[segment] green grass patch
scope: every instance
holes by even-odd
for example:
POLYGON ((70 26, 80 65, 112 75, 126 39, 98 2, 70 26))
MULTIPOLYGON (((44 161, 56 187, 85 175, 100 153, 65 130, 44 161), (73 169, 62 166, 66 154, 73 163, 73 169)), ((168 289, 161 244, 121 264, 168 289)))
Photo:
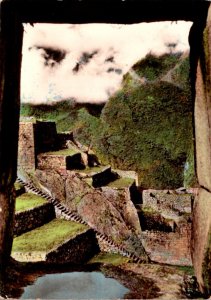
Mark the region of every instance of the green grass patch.
POLYGON ((15 207, 16 212, 26 211, 27 210, 32 209, 36 207, 40 206, 46 203, 47 203, 47 201, 41 197, 36 195, 32 193, 25 193, 20 196, 16 198, 16 202, 15 207))
POLYGON ((134 182, 134 179, 130 178, 120 178, 114 181, 109 183, 107 186, 113 188, 118 188, 118 189, 130 187, 134 182))
POLYGON ((89 228, 85 225, 79 224, 71 221, 55 219, 49 223, 41 227, 15 238, 13 242, 12 252, 23 252, 42 251, 47 252, 53 249, 61 244, 67 240, 73 238, 78 234, 82 233, 85 229, 89 228))
POLYGON ((190 266, 177 266, 177 269, 189 275, 194 276, 194 268, 190 266))
POLYGON ((129 258, 123 257, 122 255, 118 254, 101 252, 101 253, 92 258, 89 262, 90 263, 101 263, 105 264, 120 265, 129 262, 129 258))
POLYGON ((15 182, 14 186, 16 191, 22 189, 24 186, 18 182, 15 182))
POLYGON ((52 155, 65 156, 71 156, 81 152, 78 151, 73 149, 63 149, 63 150, 48 152, 47 153, 48 155, 52 155))
POLYGON ((104 171, 106 168, 105 166, 101 166, 97 167, 93 167, 87 168, 83 170, 74 170, 79 172, 82 173, 87 174, 87 175, 91 174, 89 175, 97 174, 104 171))

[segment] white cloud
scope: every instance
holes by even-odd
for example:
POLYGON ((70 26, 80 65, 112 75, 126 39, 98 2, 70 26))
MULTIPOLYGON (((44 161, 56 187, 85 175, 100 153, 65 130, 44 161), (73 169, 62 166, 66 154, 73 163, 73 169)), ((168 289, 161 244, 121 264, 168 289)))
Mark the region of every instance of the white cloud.
POLYGON ((189 48, 188 41, 188 34, 190 29, 191 23, 181 21, 176 23, 169 22, 145 23, 129 25, 99 24, 88 24, 74 25, 66 24, 62 25, 48 24, 35 24, 34 27, 27 25, 24 26, 25 30, 23 48, 22 79, 21 87, 22 101, 28 102, 39 103, 55 101, 72 97, 76 98, 80 102, 93 102, 106 101, 109 95, 115 92, 120 86, 123 74, 125 74, 136 61, 141 59, 149 52, 159 55, 169 50, 168 43, 176 43, 175 51, 185 51, 189 48), (65 58, 58 64, 53 67, 46 66, 44 58, 45 51, 39 47, 64 50, 66 54, 65 58), (97 52, 87 64, 81 64, 79 72, 72 72, 81 58, 82 53, 92 53, 97 52))

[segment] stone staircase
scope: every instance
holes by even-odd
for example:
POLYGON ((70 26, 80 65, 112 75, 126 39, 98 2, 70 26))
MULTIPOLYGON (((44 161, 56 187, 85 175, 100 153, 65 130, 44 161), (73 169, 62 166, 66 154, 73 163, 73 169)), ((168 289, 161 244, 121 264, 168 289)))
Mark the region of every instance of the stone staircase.
MULTIPOLYGON (((37 170, 56 170, 64 174, 65 174, 65 171, 70 171, 86 182, 90 185, 95 188, 109 186, 115 189, 122 188, 123 184, 126 188, 128 182, 128 186, 136 186, 135 182, 135 178, 130 178, 130 172, 127 172, 127 175, 123 175, 123 170, 120 176, 118 173, 118 170, 112 170, 110 165, 105 166, 99 164, 99 162, 94 165, 89 165, 90 157, 89 159, 90 154, 83 152, 76 147, 71 144, 68 149, 64 149, 57 151, 52 152, 40 153, 37 157, 37 170)), ((132 175, 135 172, 131 172, 132 175)))
POLYGON ((97 240, 94 231, 86 225, 75 222, 57 218, 53 204, 48 202, 46 199, 33 193, 29 193, 21 185, 16 183, 16 192, 18 196, 16 199, 16 207, 14 233, 15 237, 13 241, 12 256, 15 260, 22 262, 36 262, 59 263, 72 263, 76 264, 85 262, 94 256, 99 250, 97 240))

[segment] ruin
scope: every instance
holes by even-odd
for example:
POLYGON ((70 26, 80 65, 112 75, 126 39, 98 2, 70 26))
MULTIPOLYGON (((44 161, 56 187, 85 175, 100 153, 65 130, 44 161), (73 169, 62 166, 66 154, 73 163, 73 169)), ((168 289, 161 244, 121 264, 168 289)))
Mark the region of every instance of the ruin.
POLYGON ((39 22, 62 23, 87 23, 91 22, 128 23, 170 20, 174 21, 179 20, 194 21, 189 37, 191 50, 190 57, 194 115, 195 133, 195 144, 197 175, 200 186, 199 194, 194 204, 193 215, 192 244, 192 257, 196 276, 201 290, 209 295, 211 291, 211 197, 211 129, 210 125, 211 119, 210 111, 211 97, 211 70, 210 66, 211 56, 211 7, 209 1, 203 1, 189 0, 185 1, 151 0, 103 0, 99 1, 95 0, 2 0, 0 4, 0 111, 0 279, 9 260, 12 242, 12 228, 14 212, 14 201, 13 186, 16 179, 20 96, 20 78, 22 38, 23 32, 22 23, 26 22, 33 23, 39 22))

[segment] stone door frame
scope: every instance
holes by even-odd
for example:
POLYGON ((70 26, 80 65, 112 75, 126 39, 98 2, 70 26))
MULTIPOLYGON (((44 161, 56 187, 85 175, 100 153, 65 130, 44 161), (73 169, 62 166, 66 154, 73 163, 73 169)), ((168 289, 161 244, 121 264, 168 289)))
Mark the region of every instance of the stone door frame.
POLYGON ((106 0, 1 0, 0 5, 0 235, 0 265, 4 266, 8 261, 12 243, 12 222, 14 214, 14 206, 13 185, 16 179, 20 98, 20 87, 21 57, 23 30, 22 23, 67 23, 120 23, 127 24, 157 21, 173 21, 182 20, 194 22, 190 35, 190 53, 193 102, 195 104, 195 122, 197 172, 199 183, 201 187, 198 199, 194 207, 193 246, 192 256, 197 277, 201 290, 210 290, 211 283, 205 284, 207 268, 204 268, 204 248, 207 244, 207 240, 211 226, 210 215, 211 199, 211 114, 209 107, 211 103, 211 90, 210 86, 211 80, 210 46, 209 38, 211 34, 209 30, 210 13, 208 11, 210 5, 209 1, 197 0, 106 0), (202 220, 204 230, 200 229, 202 220), (207 209, 202 205, 205 201, 207 209))

